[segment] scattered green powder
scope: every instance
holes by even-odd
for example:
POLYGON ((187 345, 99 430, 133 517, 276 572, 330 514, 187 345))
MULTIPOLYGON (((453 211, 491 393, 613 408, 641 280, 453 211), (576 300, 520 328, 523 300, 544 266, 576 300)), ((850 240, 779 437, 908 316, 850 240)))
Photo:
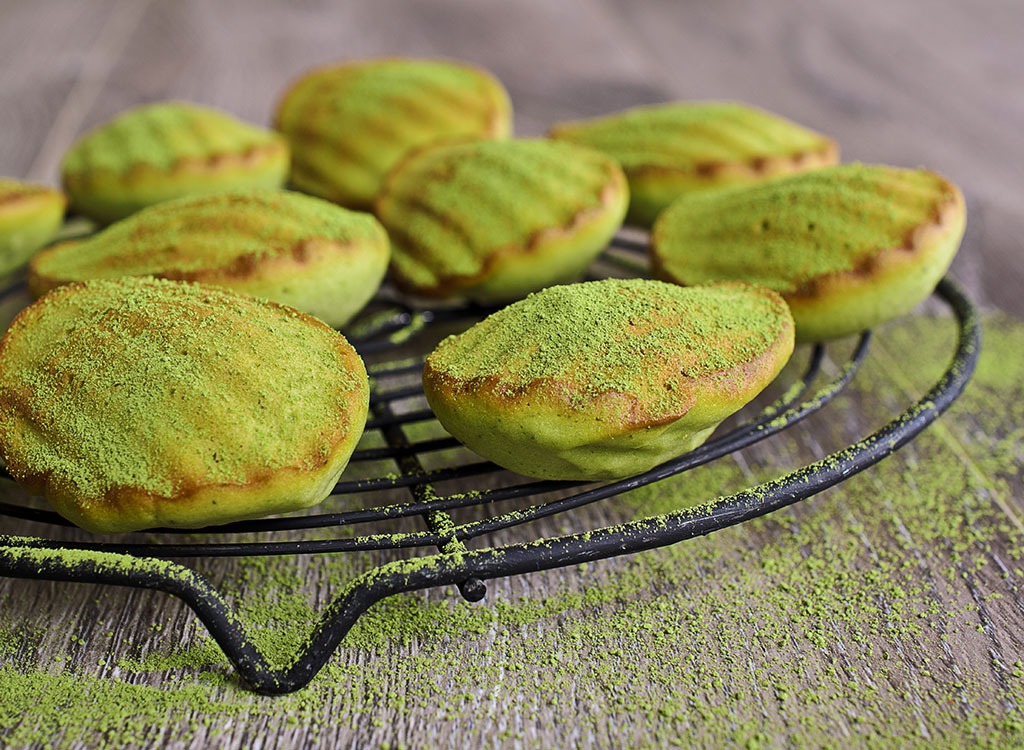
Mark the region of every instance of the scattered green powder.
POLYGON ((683 412, 692 404, 693 390, 687 381, 729 374, 764 355, 786 332, 790 316, 781 300, 743 287, 685 288, 657 281, 611 279, 586 283, 551 287, 498 311, 469 330, 442 342, 427 360, 436 374, 457 384, 486 383, 493 378, 512 395, 541 383, 570 384, 573 404, 583 406, 609 391, 630 394, 649 409, 653 419, 683 412))
MULTIPOLYGON (((1024 324, 990 317, 978 372, 961 401, 906 448, 861 475, 789 510, 669 548, 567 570, 491 582, 484 604, 466 605, 449 590, 395 596, 369 609, 309 689, 272 699, 243 691, 222 655, 186 613, 147 632, 97 638, 117 626, 124 597, 108 589, 60 590, 56 603, 98 600, 99 622, 71 622, 66 660, 28 668, 42 638, 51 654, 64 634, 46 630, 47 615, 23 606, 25 587, 5 586, 0 602, 0 736, 8 746, 146 747, 161 740, 219 747, 271 736, 298 746, 401 747, 449 737, 464 746, 767 747, 1024 747, 1024 647, 1006 624, 1018 623, 1024 560, 1024 530, 1018 521, 1024 436, 1024 324), (97 656, 99 647, 115 648, 113 658, 97 656)), ((881 331, 854 387, 813 421, 822 445, 809 449, 800 438, 812 427, 797 427, 759 447, 680 477, 604 502, 609 518, 622 520, 707 502, 849 441, 844 422, 866 434, 935 380, 953 348, 951 322, 916 318, 881 331)), ((209 562, 206 571, 233 600, 263 649, 281 662, 304 638, 325 600, 375 557, 318 556, 302 567, 286 557, 209 562)))

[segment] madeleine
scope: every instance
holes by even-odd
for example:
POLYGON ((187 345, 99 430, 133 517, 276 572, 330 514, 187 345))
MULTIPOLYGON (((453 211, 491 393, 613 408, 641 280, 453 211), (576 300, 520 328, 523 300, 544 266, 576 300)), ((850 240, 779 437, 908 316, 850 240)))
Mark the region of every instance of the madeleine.
POLYGON ((686 193, 729 185, 755 182, 776 176, 834 164, 838 161, 838 147, 831 138, 775 114, 738 102, 695 101, 642 106, 592 119, 558 124, 550 130, 551 137, 597 148, 617 160, 622 166, 629 181, 631 197, 627 223, 648 227, 673 200, 686 193))
POLYGON ((388 238, 379 223, 369 214, 350 211, 313 197, 282 190, 247 190, 183 198, 148 207, 90 237, 54 245, 33 257, 28 270, 28 287, 37 296, 68 282, 129 276, 148 276, 217 285, 290 305, 315 316, 337 328, 347 323, 374 295, 386 272, 389 256, 388 238))
POLYGON ((12 476, 30 492, 45 496, 61 515, 93 532, 121 532, 157 527, 197 528, 309 507, 329 495, 364 429, 368 405, 368 379, 361 360, 342 335, 318 320, 293 309, 213 287, 162 280, 125 278, 64 285, 22 310, 0 341, 0 453, 12 476))
POLYGON ((822 341, 857 333, 908 312, 930 294, 948 268, 959 246, 966 222, 964 199, 957 187, 933 171, 876 165, 848 164, 781 178, 761 184, 690 195, 679 199, 657 220, 652 236, 652 263, 656 277, 686 285, 725 280, 741 280, 768 286, 782 295, 793 311, 798 341, 822 341))
POLYGON ((628 203, 628 190, 624 175, 613 159, 586 147, 539 139, 482 141, 429 148, 408 156, 388 177, 374 208, 390 237, 392 250, 392 278, 403 291, 418 295, 442 298, 461 297, 484 302, 515 300, 544 287, 578 279, 619 228, 628 203))
POLYGON ((319 67, 304 74, 288 88, 278 106, 274 126, 289 142, 293 155, 290 182, 296 188, 354 209, 369 210, 386 174, 410 151, 436 141, 455 139, 506 138, 511 132, 511 106, 507 92, 496 78, 483 69, 455 61, 406 58, 387 58, 356 61, 319 67))
POLYGON ((640 474, 703 443, 723 419, 740 408, 772 382, 793 351, 793 322, 785 302, 771 290, 737 283, 688 288, 656 281, 635 279, 598 281, 547 288, 493 314, 465 332, 445 339, 427 358, 423 376, 425 394, 440 423, 470 449, 505 468, 532 477, 563 480, 606 480, 640 474))
POLYGON ((49 187, 8 178, 0 178, 0 278, 22 267, 34 253, 55 237, 62 226, 66 204, 66 199, 62 192, 49 187))
POLYGON ((277 133, 239 120, 219 110, 182 101, 169 101, 140 106, 127 110, 78 139, 65 154, 61 167, 62 181, 73 210, 102 224, 108 224, 150 205, 179 197, 244 188, 279 188, 284 184, 289 168, 288 143, 277 133))

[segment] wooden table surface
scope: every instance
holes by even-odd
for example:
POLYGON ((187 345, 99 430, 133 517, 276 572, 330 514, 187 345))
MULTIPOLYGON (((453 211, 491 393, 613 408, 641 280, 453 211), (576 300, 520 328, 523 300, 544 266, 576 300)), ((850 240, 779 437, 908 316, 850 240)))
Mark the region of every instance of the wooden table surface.
MULTIPOLYGON (((312 66, 337 60, 394 54, 466 59, 491 69, 511 91, 518 134, 540 134, 555 121, 672 99, 736 99, 756 104, 835 136, 845 159, 934 168, 959 183, 968 199, 968 231, 951 273, 985 311, 985 350, 978 374, 961 402, 911 445, 862 475, 770 517, 663 550, 490 583, 485 601, 471 606, 446 589, 393 597, 370 610, 310 688, 290 697, 257 697, 243 687, 189 610, 173 597, 128 589, 0 579, 0 743, 13 747, 304 747, 939 746, 1024 746, 1024 535, 1021 480, 1024 283, 1024 6, 1014 0, 882 2, 720 0, 713 3, 648 0, 304 2, 161 3, 141 0, 0 1, 0 174, 56 184, 61 155, 76 136, 132 105, 171 98, 199 101, 265 124, 287 83, 312 66)), ((774 440, 678 479, 547 522, 535 534, 577 531, 706 500, 816 459, 865 435, 924 392, 945 365, 953 346, 953 324, 933 304, 877 333, 865 371, 832 408, 774 440)), ((343 583, 387 555, 189 562, 232 597, 264 648, 288 650, 343 583)), ((48 528, 6 519, 5 534, 48 535, 48 528)), ((493 542, 523 539, 510 532, 493 542)))

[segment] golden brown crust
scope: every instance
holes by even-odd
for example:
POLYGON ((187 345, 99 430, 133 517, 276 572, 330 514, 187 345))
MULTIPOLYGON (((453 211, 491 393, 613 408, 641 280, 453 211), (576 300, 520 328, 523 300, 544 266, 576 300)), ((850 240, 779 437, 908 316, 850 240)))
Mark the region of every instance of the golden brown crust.
MULTIPOLYGON (((745 288, 763 299, 778 325, 774 338, 753 358, 737 350, 734 341, 723 339, 716 342, 723 358, 735 362, 727 370, 695 375, 684 374, 693 370, 694 359, 681 349, 675 356, 645 359, 646 379, 653 385, 646 394, 609 390, 598 393, 587 403, 587 410, 600 415, 608 438, 668 424, 688 415, 701 396, 746 402, 752 386, 759 390, 777 374, 780 362, 789 358, 792 349, 793 325, 787 306, 780 296, 763 287, 752 287, 739 283, 723 283, 719 287, 745 288), (672 390, 671 407, 665 408, 664 391, 667 387, 672 390)), ((573 377, 536 379, 523 386, 509 387, 512 373, 507 372, 468 380, 455 378, 436 368, 429 357, 424 366, 424 381, 453 400, 469 395, 490 404, 491 408, 513 417, 527 404, 545 407, 569 413, 579 409, 578 394, 589 388, 595 362, 581 362, 573 377)), ((687 326, 689 319, 661 313, 653 315, 640 325, 633 323, 621 332, 621 340, 642 338, 656 329, 669 329, 687 326)))
POLYGON ((188 197, 151 206, 84 240, 61 243, 38 253, 29 263, 28 284, 35 297, 69 281, 127 276, 146 276, 219 285, 287 304, 317 316, 334 327, 346 325, 374 294, 385 274, 388 260, 388 238, 379 223, 369 215, 349 211, 328 202, 289 191, 248 189, 188 197))
MULTIPOLYGON (((360 66, 367 62, 374 63, 417 63, 417 58, 397 56, 385 56, 369 60, 325 64, 311 68, 291 80, 286 86, 274 111, 272 128, 279 131, 283 130, 282 113, 291 106, 292 99, 298 95, 300 85, 309 79, 340 73, 360 73, 360 66)), ((480 101, 477 106, 484 105, 484 113, 488 121, 487 128, 491 134, 497 134, 504 131, 507 114, 500 101, 480 101)), ((475 72, 489 79, 493 78, 492 74, 484 68, 467 62, 434 57, 427 62, 442 62, 475 72)), ((289 132, 289 139, 294 134, 307 139, 319 140, 323 135, 301 128, 289 132)), ((344 145, 336 142, 332 145, 343 149, 344 145)))
MULTIPOLYGON (((621 170, 609 168, 606 182, 601 186, 597 196, 598 203, 582 209, 574 214, 567 223, 560 226, 545 227, 529 233, 522 242, 514 242, 495 249, 481 259, 481 268, 477 273, 458 276, 451 275, 438 279, 437 283, 428 286, 417 284, 392 266, 389 272, 395 284, 409 293, 437 299, 450 298, 459 294, 461 290, 476 285, 493 274, 495 267, 512 257, 528 259, 539 254, 560 240, 568 240, 591 222, 599 219, 622 198, 627 189, 627 183, 621 170)), ((402 246, 414 254, 418 245, 414 242, 407 242, 402 246)), ((388 233, 399 240, 402 236, 402 231, 391 228, 388 233)))
POLYGON ((223 152, 202 157, 184 156, 178 158, 167 168, 159 167, 141 162, 134 164, 126 170, 115 170, 103 168, 93 168, 81 172, 65 169, 62 173, 62 182, 70 192, 87 190, 96 185, 107 185, 116 184, 122 189, 130 189, 132 185, 154 182, 159 183, 170 182, 177 178, 229 174, 234 170, 246 171, 270 161, 288 156, 288 143, 282 139, 251 146, 243 150, 223 152))
POLYGON ((626 166, 622 169, 630 179, 663 179, 683 175, 693 176, 706 180, 710 185, 727 179, 734 180, 755 181, 800 170, 835 164, 839 157, 839 146, 834 140, 828 139, 819 148, 796 151, 789 154, 777 154, 757 156, 747 161, 723 160, 702 160, 695 162, 691 168, 686 169, 658 164, 647 164, 626 166))
POLYGON ((499 142, 459 139, 423 148, 406 156, 386 177, 374 209, 392 239, 393 261, 390 275, 398 287, 412 294, 438 298, 461 296, 484 301, 507 301, 552 284, 575 280, 605 245, 620 224, 628 203, 628 182, 617 163, 594 149, 564 142, 526 139, 499 142))
POLYGON ((17 192, 0 190, 0 211, 16 211, 39 201, 40 198, 48 198, 54 192, 40 186, 38 190, 17 192))
MULTIPOLYGON (((364 244, 361 239, 344 242, 318 238, 297 242, 290 249, 272 256, 259 252, 255 252, 237 256, 228 264, 190 270, 171 268, 162 271, 153 277, 177 281, 210 284, 232 287, 257 277, 282 278, 306 273, 305 269, 322 261, 325 256, 330 256, 334 262, 344 263, 345 256, 360 252, 364 244)), ((39 271, 40 262, 29 263, 27 271, 27 285, 33 296, 38 297, 68 282, 62 278, 39 271)), ((39 252, 35 258, 45 261, 48 256, 78 243, 78 240, 69 240, 51 246, 39 252)))
POLYGON ((920 262, 933 251, 938 241, 957 230, 957 225, 962 224, 965 210, 964 198, 959 188, 947 180, 936 175, 940 183, 940 196, 932 209, 930 219, 915 226, 908 232, 901 244, 881 249, 874 255, 865 258, 850 270, 831 273, 804 280, 800 283, 795 291, 782 294, 788 303, 798 304, 830 297, 841 293, 848 288, 871 283, 873 279, 884 276, 920 262))
POLYGON ((13 215, 23 215, 34 210, 63 209, 66 204, 66 198, 61 191, 46 185, 7 178, 0 178, 0 221, 13 215))

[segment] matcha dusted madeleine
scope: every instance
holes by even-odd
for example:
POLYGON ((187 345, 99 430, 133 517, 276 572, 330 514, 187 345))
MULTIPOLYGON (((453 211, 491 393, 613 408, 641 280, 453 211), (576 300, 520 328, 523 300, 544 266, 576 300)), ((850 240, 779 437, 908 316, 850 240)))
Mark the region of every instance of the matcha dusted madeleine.
POLYGON ((599 253, 620 226, 629 199, 625 177, 613 160, 597 151, 565 142, 525 140, 483 141, 430 148, 411 155, 390 174, 376 203, 376 212, 390 235, 392 246, 392 275, 395 283, 408 292, 433 297, 464 297, 481 301, 513 300, 546 286, 576 279, 599 253))
POLYGON ((599 118, 556 125, 550 132, 550 137, 596 147, 619 161, 629 180, 631 199, 627 223, 650 227, 659 213, 681 194, 725 185, 755 182, 770 177, 833 164, 838 161, 838 148, 833 140, 776 115, 741 103, 721 102, 681 102, 635 108, 599 118))
POLYGON ((291 184, 299 189, 352 208, 369 210, 385 174, 410 150, 438 140, 477 138, 505 138, 511 132, 511 107, 507 93, 499 81, 485 71, 465 64, 440 60, 391 58, 358 61, 323 67, 308 72, 290 87, 277 108, 275 127, 289 139, 293 153, 291 184))
POLYGON ((686 288, 648 279, 598 281, 548 288, 500 310, 464 333, 444 339, 427 359, 422 380, 427 398, 441 424, 470 449, 506 468, 531 477, 572 480, 616 479, 644 472, 701 444, 724 418, 752 399, 777 375, 793 351, 793 322, 784 300, 770 290, 738 283, 686 288))
POLYGON ((338 327, 348 322, 371 299, 386 273, 389 254, 388 238, 379 223, 370 215, 347 210, 320 199, 281 190, 251 190, 183 198, 154 205, 112 225, 89 238, 55 245, 34 256, 28 271, 29 288, 37 296, 67 282, 128 276, 151 276, 219 285, 291 305, 338 327))
POLYGON ((4 276, 21 267, 41 247, 54 238, 62 225, 66 202, 64 195, 59 191, 43 185, 32 184, 9 178, 0 178, 0 276, 4 276))
POLYGON ((368 379, 360 358, 342 336, 318 320, 287 307, 212 287, 153 279, 125 279, 66 285, 22 310, 0 342, 0 452, 11 474, 31 492, 43 494, 64 517, 94 532, 120 532, 156 527, 195 528, 308 507, 329 495, 363 431, 368 407, 368 379))
POLYGON ((62 165, 62 180, 73 210, 106 225, 146 206, 182 196, 251 187, 282 187, 287 176, 289 165, 288 145, 281 136, 271 131, 242 122, 218 110, 184 102, 173 101, 147 105, 128 110, 79 139, 65 155, 62 165))
POLYGON ((958 188, 934 172, 873 165, 847 164, 781 178, 760 184, 684 196, 672 205, 657 221, 652 236, 652 258, 655 276, 682 284, 702 284, 717 280, 738 279, 768 286, 784 296, 794 315, 798 341, 822 341, 856 333, 908 312, 932 292, 958 250, 965 225, 965 204, 958 188))

